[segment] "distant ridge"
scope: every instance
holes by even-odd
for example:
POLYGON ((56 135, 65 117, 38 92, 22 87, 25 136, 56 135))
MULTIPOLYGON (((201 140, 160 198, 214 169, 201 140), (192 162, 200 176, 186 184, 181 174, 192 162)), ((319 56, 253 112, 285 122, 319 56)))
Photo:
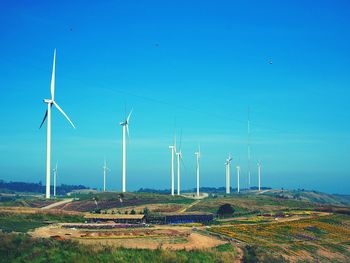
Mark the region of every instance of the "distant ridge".
MULTIPOLYGON (((37 183, 15 182, 9 181, 11 182, 7 182, 3 180, 0 180, 0 193, 8 193, 21 192, 34 193, 38 193, 43 194, 45 191, 45 186, 43 186, 41 182, 37 183)), ((87 189, 88 187, 81 185, 70 185, 62 184, 59 186, 57 186, 56 190, 58 195, 65 195, 70 192, 74 190, 87 189)), ((50 187, 53 189, 53 186, 50 187)))

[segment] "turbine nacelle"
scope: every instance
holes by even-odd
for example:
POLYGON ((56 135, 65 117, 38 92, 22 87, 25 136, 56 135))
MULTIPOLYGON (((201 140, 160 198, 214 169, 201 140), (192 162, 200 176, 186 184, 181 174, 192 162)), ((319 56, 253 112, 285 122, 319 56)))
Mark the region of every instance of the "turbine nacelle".
POLYGON ((53 103, 53 100, 49 99, 44 99, 43 102, 45 103, 49 103, 47 104, 53 103))

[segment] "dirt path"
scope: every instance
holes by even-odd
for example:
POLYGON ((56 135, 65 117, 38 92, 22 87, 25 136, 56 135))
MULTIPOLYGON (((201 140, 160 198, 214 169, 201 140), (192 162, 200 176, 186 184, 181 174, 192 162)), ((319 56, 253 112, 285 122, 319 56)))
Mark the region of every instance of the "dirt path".
POLYGON ((200 249, 204 249, 214 247, 223 244, 228 243, 208 236, 202 235, 198 233, 191 233, 189 237, 188 236, 188 241, 187 243, 183 243, 171 244, 170 243, 162 245, 162 248, 176 250, 186 249, 187 250, 200 249))
POLYGON ((243 262, 244 253, 243 249, 239 246, 235 246, 237 253, 237 257, 234 262, 236 263, 240 263, 243 262))
POLYGON ((195 201, 186 207, 183 208, 178 211, 178 213, 183 213, 187 211, 187 210, 195 205, 196 205, 202 200, 197 200, 195 201))
POLYGON ((47 206, 41 208, 42 210, 51 209, 61 205, 67 204, 73 201, 73 198, 69 199, 67 199, 57 202, 56 202, 47 206))

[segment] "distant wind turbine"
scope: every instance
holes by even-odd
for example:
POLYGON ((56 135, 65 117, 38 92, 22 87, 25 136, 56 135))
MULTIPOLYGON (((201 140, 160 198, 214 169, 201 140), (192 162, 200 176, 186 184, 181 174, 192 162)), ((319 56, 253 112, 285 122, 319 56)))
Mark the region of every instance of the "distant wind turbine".
POLYGON ((257 164, 258 168, 258 190, 260 193, 261 187, 261 163, 259 160, 257 164))
POLYGON ((251 169, 250 165, 251 159, 251 150, 250 141, 251 137, 250 132, 250 108, 248 108, 248 120, 247 125, 248 141, 247 147, 248 161, 248 190, 250 189, 251 185, 251 169))
POLYGON ((180 172, 181 168, 182 152, 180 148, 179 152, 176 152, 177 160, 177 195, 180 195, 180 172))
POLYGON ((103 187, 104 191, 105 193, 106 191, 106 177, 107 171, 111 171, 110 170, 107 166, 106 164, 106 160, 104 160, 104 164, 103 168, 104 174, 104 189, 103 187))
POLYGON ((56 53, 56 48, 54 51, 53 65, 51 83, 51 99, 44 99, 44 103, 47 103, 48 107, 45 114, 39 129, 42 127, 46 119, 47 119, 47 148, 46 169, 46 199, 50 198, 50 176, 51 170, 50 166, 51 158, 51 110, 53 104, 57 109, 58 109, 74 128, 76 127, 74 125, 67 115, 56 102, 54 98, 55 92, 55 75, 56 53))
POLYGON ((173 145, 171 145, 170 144, 169 149, 171 149, 171 195, 174 196, 175 178, 175 170, 174 172, 175 167, 175 163, 176 145, 176 136, 174 136, 174 140, 173 145))
POLYGON ((122 127, 123 134, 122 141, 122 192, 126 192, 126 133, 127 133, 129 137, 129 121, 132 113, 132 109, 126 119, 122 122, 120 122, 120 124, 122 127))
POLYGON ((57 168, 58 163, 56 160, 56 166, 53 170, 54 178, 54 197, 56 197, 56 181, 58 170, 58 166, 57 168))
POLYGON ((226 168, 226 194, 230 194, 230 164, 232 160, 231 156, 229 154, 229 156, 226 160, 225 164, 226 168))
MULTIPOLYGON (((181 161, 183 164, 182 153, 181 143, 182 141, 182 134, 181 132, 180 139, 180 143, 179 152, 176 152, 177 159, 177 195, 180 195, 181 191, 180 190, 180 177, 181 165, 181 161)), ((176 149, 174 150, 176 151, 176 149)))
POLYGON ((200 153, 200 145, 197 152, 195 152, 196 158, 196 171, 197 187, 197 197, 199 197, 199 191, 200 185, 199 187, 200 177, 200 156, 201 158, 200 153))
POLYGON ((238 166, 236 167, 237 171, 237 193, 240 193, 240 166, 238 166))

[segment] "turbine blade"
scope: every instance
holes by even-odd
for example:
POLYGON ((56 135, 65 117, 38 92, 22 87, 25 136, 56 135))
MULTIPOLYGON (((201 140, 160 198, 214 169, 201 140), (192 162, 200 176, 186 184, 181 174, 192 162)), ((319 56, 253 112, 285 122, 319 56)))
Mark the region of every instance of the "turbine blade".
POLYGON ((56 56, 56 48, 54 51, 53 66, 52 71, 51 86, 51 99, 54 100, 55 86, 55 72, 56 56))
POLYGON ((39 128, 40 130, 45 121, 47 117, 48 111, 46 110, 44 117, 39 128))
POLYGON ((129 123, 129 120, 132 114, 133 110, 132 108, 126 120, 127 123, 129 123))
POLYGON ((53 103, 58 110, 63 114, 73 127, 75 130, 75 126, 74 125, 67 115, 55 101, 53 101, 53 103))

